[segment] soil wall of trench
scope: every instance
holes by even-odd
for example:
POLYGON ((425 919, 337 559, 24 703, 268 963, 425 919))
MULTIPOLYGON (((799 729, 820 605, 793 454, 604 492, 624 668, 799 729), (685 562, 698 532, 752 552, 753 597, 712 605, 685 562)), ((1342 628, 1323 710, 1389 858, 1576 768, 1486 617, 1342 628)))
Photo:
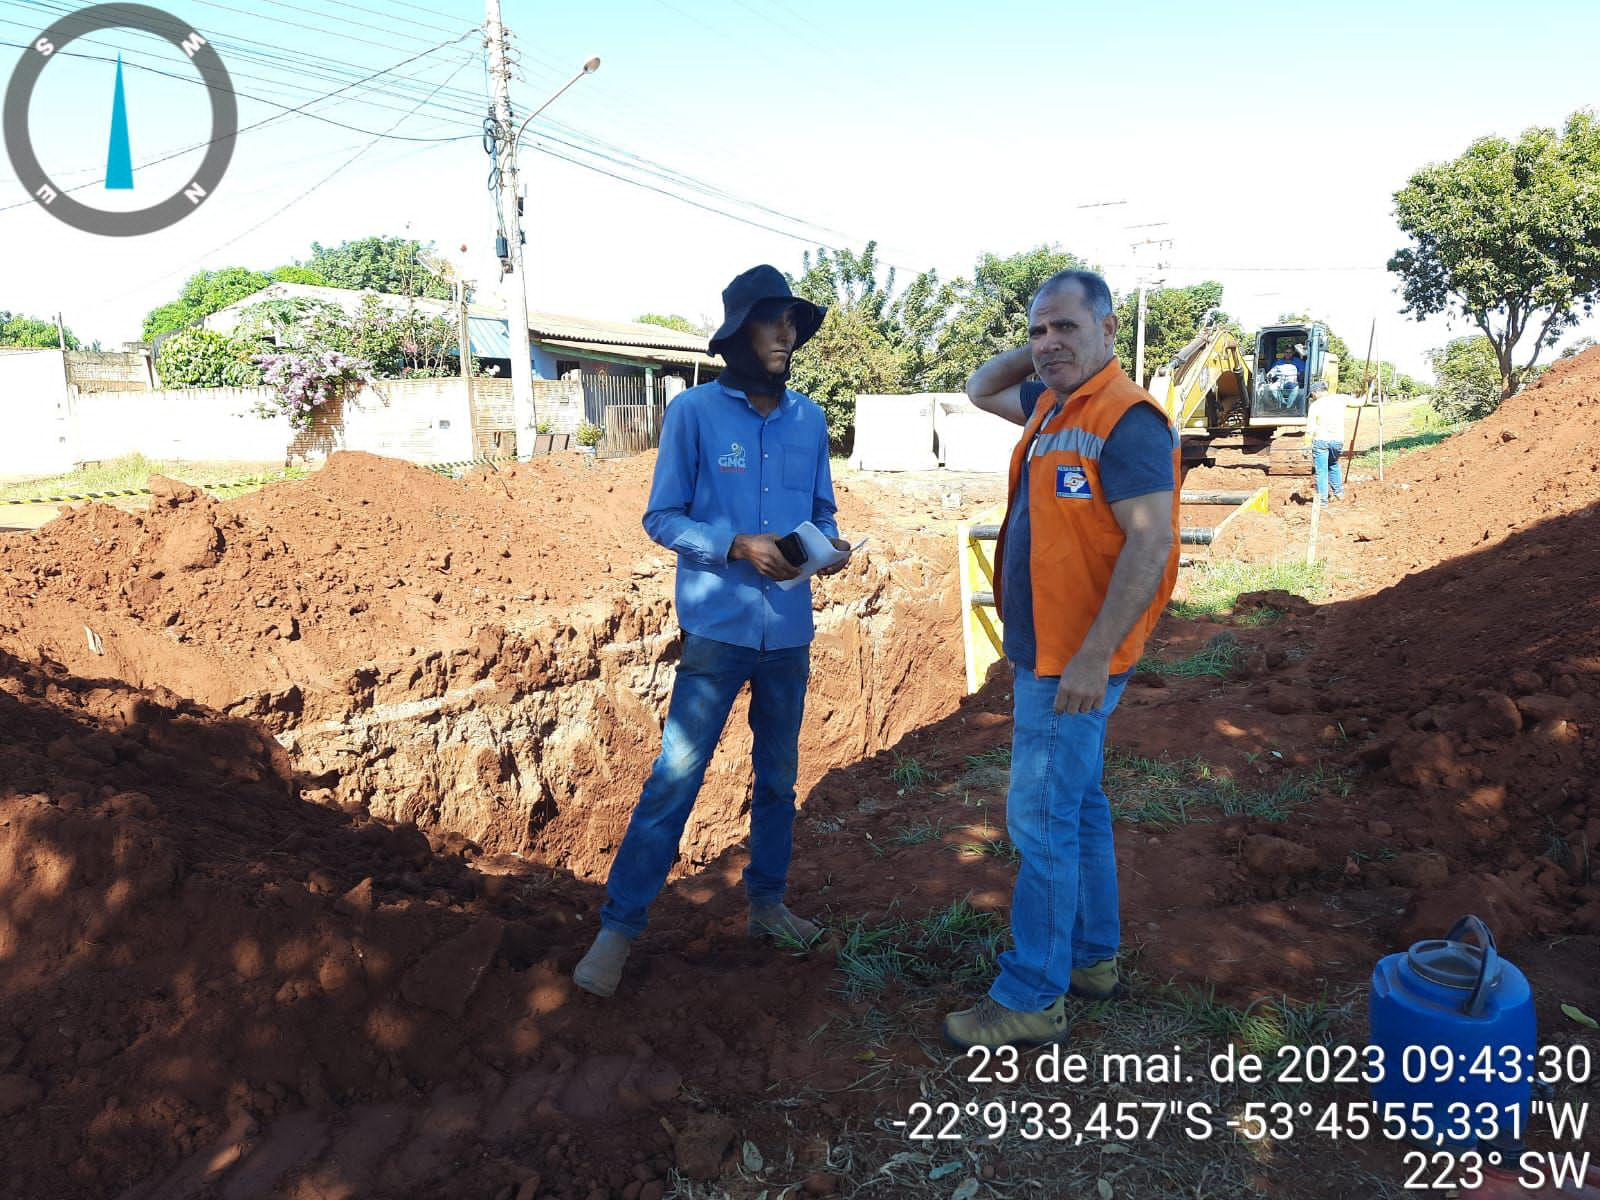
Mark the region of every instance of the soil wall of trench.
MULTIPOLYGON (((26 661, 59 663, 78 675, 168 692, 259 723, 286 749, 307 799, 467 837, 489 851, 514 853, 591 879, 603 876, 658 747, 678 651, 670 559, 639 528, 654 456, 608 463, 567 454, 455 482, 395 460, 341 453, 314 476, 225 503, 159 478, 148 514, 82 505, 33 534, 0 537, 0 646, 26 661)), ((828 770, 875 753, 954 708, 962 680, 953 537, 911 527, 904 496, 859 485, 840 489, 840 526, 873 535, 873 551, 814 588, 817 631, 801 750, 800 797, 828 770)), ((750 738, 743 697, 737 703, 685 836, 680 867, 693 870, 742 838, 747 824, 750 738)))

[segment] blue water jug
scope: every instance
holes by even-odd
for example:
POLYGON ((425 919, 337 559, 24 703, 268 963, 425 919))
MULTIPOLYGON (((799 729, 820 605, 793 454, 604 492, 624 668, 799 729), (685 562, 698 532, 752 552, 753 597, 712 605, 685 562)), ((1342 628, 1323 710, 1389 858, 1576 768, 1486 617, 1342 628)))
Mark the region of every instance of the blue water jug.
POLYGON ((1480 1140, 1519 1140, 1526 1127, 1532 1082, 1536 1074, 1536 1021, 1531 987, 1521 971, 1497 954, 1492 933, 1478 917, 1469 914, 1458 921, 1442 939, 1424 940, 1377 962, 1369 990, 1369 1044, 1382 1049, 1382 1077, 1370 1087, 1375 1102, 1400 1106, 1379 1111, 1400 1114, 1412 1140, 1430 1145, 1469 1149, 1480 1140), (1476 946, 1462 939, 1476 934, 1476 946), (1493 1105, 1492 1114, 1478 1105, 1493 1105))

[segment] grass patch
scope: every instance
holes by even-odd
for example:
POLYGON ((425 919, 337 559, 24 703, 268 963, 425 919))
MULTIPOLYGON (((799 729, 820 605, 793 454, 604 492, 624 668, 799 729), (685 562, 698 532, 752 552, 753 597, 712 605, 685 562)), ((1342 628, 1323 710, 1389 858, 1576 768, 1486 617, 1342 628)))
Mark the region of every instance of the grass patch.
MULTIPOLYGON (((932 994, 948 984, 986 983, 993 977, 995 963, 1009 935, 1006 926, 995 914, 976 909, 964 898, 914 921, 896 920, 870 924, 860 918, 846 917, 842 923, 843 938, 836 960, 841 979, 837 990, 849 1001, 860 1001, 894 986, 932 994)), ((873 1027, 874 1040, 885 1031, 873 1027)))
POLYGON ((1196 565, 1189 579, 1187 597, 1169 607, 1175 615, 1189 620, 1202 616, 1218 616, 1231 612, 1242 593, 1280 589, 1313 601, 1320 598, 1328 591, 1322 563, 1307 564, 1301 561, 1288 560, 1266 563, 1253 563, 1223 560, 1203 562, 1196 565))
POLYGON ((1346 780, 1319 767, 1307 772, 1289 772, 1267 786, 1246 786, 1230 775, 1216 771, 1199 756, 1174 761, 1145 758, 1107 748, 1105 782, 1115 815, 1122 820, 1165 827, 1242 815, 1273 821, 1285 820, 1292 811, 1332 784, 1341 792, 1349 787, 1346 780))
MULTIPOLYGON (((1398 437, 1385 440, 1381 455, 1383 466, 1391 465, 1400 458, 1441 443, 1465 428, 1465 423, 1414 432, 1398 437)), ((1353 455, 1345 464, 1346 469, 1367 470, 1376 471, 1380 464, 1380 451, 1377 446, 1353 455)))
POLYGON ((939 824, 925 818, 909 825, 900 827, 889 840, 891 844, 905 846, 918 845, 937 840, 941 835, 942 831, 939 824))
POLYGON ((932 781, 934 777, 932 772, 922 765, 918 759, 913 756, 906 756, 895 752, 894 757, 894 764, 891 771, 892 780, 900 790, 910 790, 920 787, 932 781))
POLYGON ((151 474, 162 475, 196 486, 238 482, 245 486, 228 490, 231 496, 283 479, 302 478, 309 473, 306 467, 297 465, 267 472, 250 471, 255 464, 232 462, 187 462, 149 459, 136 453, 115 459, 89 464, 78 470, 64 474, 29 480, 0 487, 0 500, 23 500, 46 496, 117 491, 146 488, 151 474))
POLYGON ((1136 665, 1136 670, 1177 678, 1212 677, 1225 678, 1230 674, 1237 663, 1241 650, 1236 638, 1225 632, 1212 637, 1201 650, 1183 659, 1167 660, 1154 655, 1146 655, 1136 665))
POLYGON ((984 768, 999 767, 1009 768, 1012 755, 1010 745, 999 745, 977 754, 967 756, 965 761, 968 768, 975 770, 984 768))
POLYGON ((1020 863, 1020 851, 1006 837, 996 835, 983 837, 977 841, 964 843, 954 848, 960 852, 1002 859, 1014 865, 1020 863))

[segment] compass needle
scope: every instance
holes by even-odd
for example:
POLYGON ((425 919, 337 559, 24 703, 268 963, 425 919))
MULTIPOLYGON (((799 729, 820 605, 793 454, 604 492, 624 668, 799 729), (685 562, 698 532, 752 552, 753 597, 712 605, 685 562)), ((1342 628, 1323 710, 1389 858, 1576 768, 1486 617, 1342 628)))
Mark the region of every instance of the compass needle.
POLYGON ((129 137, 122 63, 120 52, 117 61, 105 186, 109 190, 131 190, 133 185, 131 145, 129 137))

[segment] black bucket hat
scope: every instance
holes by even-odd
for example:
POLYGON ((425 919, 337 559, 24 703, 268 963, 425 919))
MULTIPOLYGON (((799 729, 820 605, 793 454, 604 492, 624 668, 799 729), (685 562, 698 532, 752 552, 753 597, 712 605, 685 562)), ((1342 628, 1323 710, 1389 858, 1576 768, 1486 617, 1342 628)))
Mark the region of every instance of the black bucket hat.
POLYGON ((817 332, 827 312, 826 308, 794 296, 783 274, 772 266, 763 264, 739 274, 722 292, 725 314, 723 323, 710 340, 709 346, 712 353, 721 353, 721 345, 738 333, 755 309, 764 302, 779 302, 772 305, 775 312, 785 307, 793 307, 797 332, 796 351, 817 332))

